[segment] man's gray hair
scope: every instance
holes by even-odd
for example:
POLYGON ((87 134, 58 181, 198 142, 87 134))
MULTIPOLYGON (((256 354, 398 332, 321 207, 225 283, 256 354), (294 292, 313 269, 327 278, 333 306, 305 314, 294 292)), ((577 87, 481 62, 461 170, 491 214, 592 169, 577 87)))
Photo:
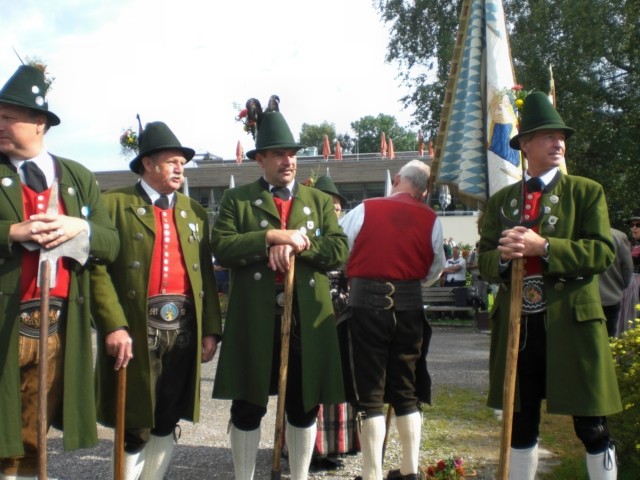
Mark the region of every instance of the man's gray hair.
POLYGON ((400 177, 408 181, 417 189, 421 192, 427 191, 430 174, 430 167, 420 160, 414 159, 405 164, 399 171, 398 173, 400 177))

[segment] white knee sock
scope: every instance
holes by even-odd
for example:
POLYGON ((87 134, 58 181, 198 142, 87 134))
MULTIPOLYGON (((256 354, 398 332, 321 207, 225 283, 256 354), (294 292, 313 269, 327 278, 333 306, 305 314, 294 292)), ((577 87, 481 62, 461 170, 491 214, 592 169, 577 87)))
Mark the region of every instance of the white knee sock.
POLYGON ((382 449, 384 441, 385 429, 385 416, 377 416, 372 418, 367 418, 362 421, 361 434, 360 440, 362 456, 362 480, 382 480, 382 449))
POLYGON ((257 429, 249 431, 242 431, 231 424, 230 431, 230 437, 234 467, 235 476, 235 480, 252 480, 254 475, 256 459, 259 445, 261 431, 259 426, 257 429))
POLYGON ((520 449, 510 448, 510 457, 509 480, 534 480, 536 474, 538 463, 538 446, 537 442, 533 447, 525 449, 520 449))
POLYGON ((316 439, 317 427, 315 422, 311 427, 303 428, 295 427, 288 423, 286 424, 285 435, 287 445, 291 480, 307 480, 309 468, 316 439))
POLYGON ((587 468, 590 480, 617 480, 617 461, 615 447, 611 446, 604 452, 597 454, 586 454, 586 458, 587 468))
POLYGON ((414 474, 418 473, 419 467, 419 457, 421 434, 422 418, 420 412, 415 412, 411 414, 402 416, 396 418, 396 423, 402 448, 402 460, 399 472, 403 475, 414 474))
POLYGON ((145 448, 146 452, 146 456, 141 474, 140 475, 140 480, 163 480, 165 474, 168 469, 175 444, 173 433, 162 437, 151 435, 145 448))
MULTIPOLYGON (((124 480, 138 480, 144 466, 146 455, 147 446, 145 444, 145 448, 138 452, 134 453, 124 453, 124 480)), ((115 478, 114 471, 115 466, 114 463, 115 459, 112 459, 111 466, 112 470, 109 478, 115 478)))

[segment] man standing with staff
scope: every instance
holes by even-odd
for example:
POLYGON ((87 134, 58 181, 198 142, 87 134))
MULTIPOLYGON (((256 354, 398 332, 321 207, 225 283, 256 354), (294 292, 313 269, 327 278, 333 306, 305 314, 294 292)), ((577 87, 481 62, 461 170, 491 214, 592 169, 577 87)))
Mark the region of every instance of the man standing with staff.
POLYGON ((395 412, 402 451, 401 467, 390 472, 388 477, 400 480, 416 480, 420 478, 419 459, 422 419, 419 404, 431 402, 430 379, 426 367, 426 357, 432 330, 426 319, 422 298, 422 281, 431 284, 439 278, 444 266, 444 253, 442 228, 435 212, 422 201, 427 194, 430 168, 420 160, 412 160, 403 166, 395 177, 390 197, 368 199, 347 214, 340 223, 349 239, 351 253, 347 267, 351 316, 347 320, 350 344, 343 356, 351 359, 352 367, 350 383, 355 386, 353 402, 362 419, 360 441, 362 456, 362 480, 381 480, 385 431, 384 404, 389 403, 395 412))
POLYGON ((331 196, 296 182, 297 160, 296 153, 302 146, 296 142, 282 114, 275 109, 257 115, 258 131, 254 150, 247 152, 247 157, 258 162, 263 176, 253 183, 227 190, 223 196, 212 234, 213 252, 223 267, 231 268, 228 310, 213 394, 214 398, 232 399, 230 435, 236 480, 249 480, 253 478, 260 435, 260 426, 270 395, 275 394, 280 368, 280 327, 283 304, 284 277, 289 268, 291 254, 296 255, 291 333, 285 407, 287 417, 286 436, 292 480, 306 480, 316 435, 318 405, 344 402, 337 337, 327 271, 342 265, 348 256, 346 237, 339 227, 331 196))
POLYGON ((613 245, 609 228, 607 206, 602 187, 590 179, 564 174, 559 168, 565 156, 565 142, 575 131, 566 125, 543 92, 534 92, 525 97, 519 133, 510 140, 511 147, 522 150, 528 166, 522 182, 504 188, 490 198, 483 217, 479 263, 481 275, 490 283, 501 283, 492 312, 489 407, 502 409, 504 379, 507 369, 516 367, 505 364, 509 326, 511 261, 520 258, 525 259, 519 351, 517 356, 517 377, 510 452, 510 479, 534 480, 538 459, 538 441, 541 403, 545 398, 548 412, 572 416, 576 435, 585 446, 589 479, 615 479, 617 474, 616 454, 607 425, 606 416, 622 410, 608 338, 605 317, 600 302, 597 274, 606 270, 613 260, 613 245), (508 226, 521 218, 526 222, 541 218, 534 227, 508 226))
POLYGON ((92 388, 92 349, 88 267, 68 258, 60 258, 51 270, 56 272, 49 298, 48 335, 46 339, 39 338, 41 294, 38 279, 40 252, 73 243, 88 245, 89 264, 114 261, 119 247, 119 237, 108 216, 94 175, 80 164, 48 153, 44 145, 44 137, 49 128, 60 123, 60 119, 48 109, 46 95, 48 86, 44 66, 21 65, 0 91, 0 406, 0 479, 34 479, 38 468, 38 391, 46 392, 47 416, 46 425, 64 426, 64 450, 92 447, 97 444, 96 414, 92 388), (38 385, 39 341, 47 342, 46 385, 38 385), (57 213, 47 213, 47 205, 57 205, 57 213), (26 249, 25 244, 36 245, 37 249, 26 249), (58 192, 59 198, 50 199, 52 192, 58 192))
POLYGON ((138 155, 130 162, 130 169, 141 177, 135 185, 108 191, 104 196, 109 213, 123 240, 118 258, 108 267, 97 267, 92 273, 93 316, 99 331, 110 335, 104 343, 100 341, 96 375, 98 418, 103 424, 114 426, 116 373, 122 361, 128 362, 125 426, 125 480, 143 480, 162 479, 169 466, 180 419, 199 421, 200 381, 200 364, 213 359, 221 333, 221 320, 217 289, 212 266, 207 213, 196 201, 178 192, 184 180, 185 165, 194 155, 194 150, 183 146, 164 122, 150 122, 140 134, 138 155), (132 353, 129 336, 134 340, 132 353))

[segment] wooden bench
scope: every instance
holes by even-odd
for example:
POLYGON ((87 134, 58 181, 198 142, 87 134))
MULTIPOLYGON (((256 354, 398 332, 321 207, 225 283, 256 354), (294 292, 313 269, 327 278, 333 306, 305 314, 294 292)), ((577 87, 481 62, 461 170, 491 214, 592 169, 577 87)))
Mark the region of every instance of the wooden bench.
POLYGON ((426 287, 422 286, 422 295, 425 312, 428 314, 432 312, 462 312, 473 313, 474 322, 477 324, 477 320, 480 309, 479 302, 472 300, 475 295, 477 298, 477 292, 475 287, 426 287), (455 290, 461 288, 466 289, 466 297, 457 299, 455 290))

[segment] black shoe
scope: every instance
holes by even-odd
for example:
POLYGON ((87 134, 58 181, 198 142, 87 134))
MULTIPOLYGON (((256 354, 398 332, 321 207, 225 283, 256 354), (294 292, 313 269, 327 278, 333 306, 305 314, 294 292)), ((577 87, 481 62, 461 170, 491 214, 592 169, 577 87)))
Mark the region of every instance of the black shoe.
POLYGON ((416 474, 411 474, 403 475, 400 473, 400 469, 389 470, 387 477, 387 480, 423 480, 424 478, 421 471, 416 474))

